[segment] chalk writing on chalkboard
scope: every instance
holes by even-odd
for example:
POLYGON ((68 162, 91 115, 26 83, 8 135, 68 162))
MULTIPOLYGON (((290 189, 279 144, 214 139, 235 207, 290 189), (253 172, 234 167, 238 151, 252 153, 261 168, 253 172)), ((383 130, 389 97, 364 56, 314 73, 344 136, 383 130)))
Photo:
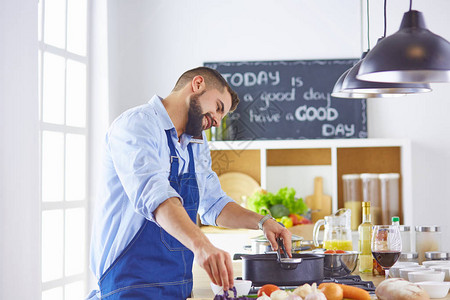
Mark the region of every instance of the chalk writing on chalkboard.
POLYGON ((225 119, 221 128, 217 129, 216 138, 226 140, 285 139, 319 139, 342 138, 367 138, 366 99, 353 99, 333 98, 331 94, 334 84, 341 74, 356 63, 358 59, 335 59, 331 60, 266 61, 244 62, 210 62, 203 64, 220 72, 230 85, 238 94, 241 101, 236 110, 225 119))

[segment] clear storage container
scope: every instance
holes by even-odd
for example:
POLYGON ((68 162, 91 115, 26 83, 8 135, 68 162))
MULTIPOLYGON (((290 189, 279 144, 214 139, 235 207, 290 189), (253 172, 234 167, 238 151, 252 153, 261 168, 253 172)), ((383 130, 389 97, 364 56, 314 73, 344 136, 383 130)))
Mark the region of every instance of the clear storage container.
POLYGON ((429 261, 434 260, 450 260, 450 253, 446 252, 434 251, 428 251, 426 252, 425 253, 425 260, 429 261))
POLYGON ((342 174, 343 186, 343 193, 344 207, 351 210, 351 230, 357 230, 362 221, 362 192, 361 179, 359 174, 342 174))
POLYGON ((441 230, 440 226, 416 226, 416 251, 419 255, 418 262, 421 263, 425 260, 425 252, 437 251, 441 251, 441 230))
POLYGON ((382 217, 382 224, 388 224, 393 216, 397 216, 400 214, 399 205, 399 182, 400 174, 396 173, 385 173, 379 174, 380 186, 380 190, 381 206, 383 210, 382 217))
POLYGON ((398 260, 400 262, 418 262, 418 253, 416 252, 402 252, 398 260))
MULTIPOLYGON (((382 225, 382 213, 380 197, 380 182, 378 174, 364 173, 360 175, 362 183, 362 187, 363 201, 367 201, 371 202, 371 209, 372 223, 375 225, 382 225)), ((390 224, 390 221, 385 224, 390 224)))
POLYGON ((399 228, 401 236, 402 242, 402 252, 403 252, 407 253, 412 251, 411 232, 411 226, 404 225, 400 225, 399 228))

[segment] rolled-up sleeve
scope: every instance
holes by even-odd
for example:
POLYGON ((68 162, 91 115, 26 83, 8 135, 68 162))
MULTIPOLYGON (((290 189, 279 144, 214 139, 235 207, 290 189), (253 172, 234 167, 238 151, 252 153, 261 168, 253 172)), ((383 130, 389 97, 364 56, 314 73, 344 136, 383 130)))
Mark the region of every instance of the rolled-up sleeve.
POLYGON ((205 136, 204 138, 205 144, 201 145, 198 157, 201 164, 201 168, 205 170, 203 178, 204 180, 203 184, 204 186, 202 193, 202 197, 199 208, 199 213, 202 224, 217 226, 216 220, 224 207, 230 202, 236 202, 231 197, 227 196, 225 192, 222 190, 218 176, 211 168, 212 163, 209 148, 205 136))
POLYGON ((147 219, 156 222, 153 213, 158 206, 167 199, 173 197, 177 197, 183 201, 179 194, 170 186, 167 167, 162 163, 160 158, 161 146, 164 142, 164 138, 161 134, 161 130, 156 130, 158 126, 157 122, 144 112, 133 112, 129 116, 118 118, 111 127, 108 136, 107 145, 111 155, 112 160, 118 176, 129 199, 136 211, 147 219))

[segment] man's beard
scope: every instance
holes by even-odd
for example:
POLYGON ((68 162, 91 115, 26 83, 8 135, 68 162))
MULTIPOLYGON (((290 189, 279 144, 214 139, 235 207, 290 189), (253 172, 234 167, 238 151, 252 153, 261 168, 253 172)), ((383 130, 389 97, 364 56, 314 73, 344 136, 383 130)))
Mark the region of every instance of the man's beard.
POLYGON ((190 97, 190 102, 188 114, 188 120, 186 126, 185 133, 191 135, 195 137, 199 137, 202 135, 203 127, 203 122, 204 114, 202 114, 202 112, 201 107, 199 102, 199 98, 203 93, 199 94, 195 94, 190 97))

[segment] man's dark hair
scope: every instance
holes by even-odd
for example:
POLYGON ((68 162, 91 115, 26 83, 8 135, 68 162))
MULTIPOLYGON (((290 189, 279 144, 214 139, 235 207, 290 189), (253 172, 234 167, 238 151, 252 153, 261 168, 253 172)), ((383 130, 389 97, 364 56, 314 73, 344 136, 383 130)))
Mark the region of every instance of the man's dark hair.
POLYGON ((182 74, 176 83, 172 91, 178 91, 182 89, 185 85, 191 82, 194 77, 199 75, 203 77, 205 81, 206 89, 216 89, 220 92, 223 92, 225 87, 230 94, 232 101, 230 111, 234 111, 240 101, 238 95, 232 89, 226 81, 217 70, 212 69, 207 67, 198 67, 187 71, 182 74))

